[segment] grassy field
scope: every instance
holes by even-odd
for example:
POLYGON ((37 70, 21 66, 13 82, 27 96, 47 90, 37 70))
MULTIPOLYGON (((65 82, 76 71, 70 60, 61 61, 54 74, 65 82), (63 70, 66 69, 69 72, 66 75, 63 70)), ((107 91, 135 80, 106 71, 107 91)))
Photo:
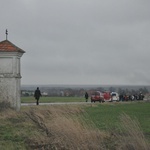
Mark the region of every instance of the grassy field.
POLYGON ((150 139, 150 103, 142 102, 133 102, 125 103, 127 102, 124 102, 120 103, 113 103, 98 105, 93 105, 93 107, 87 107, 86 110, 87 113, 90 118, 90 120, 92 120, 99 129, 107 130, 110 129, 120 129, 120 124, 118 123, 119 117, 121 117, 122 114, 126 114, 130 116, 133 120, 137 120, 139 122, 142 129, 146 136, 147 135, 150 139))
POLYGON ((20 112, 17 112, 11 109, 0 109, 0 149, 7 150, 46 150, 50 149, 55 150, 57 149, 62 150, 74 150, 78 149, 85 150, 91 150, 89 149, 100 150, 149 150, 150 144, 150 102, 135 102, 129 103, 121 102, 119 103, 105 103, 101 104, 97 103, 93 104, 75 105, 64 105, 32 106, 22 106, 20 112))
MULTIPOLYGON (((60 102, 85 102, 85 99, 82 97, 41 97, 39 102, 43 103, 47 103, 60 102)), ((21 97, 21 102, 24 103, 35 103, 35 101, 36 101, 34 97, 21 97)))

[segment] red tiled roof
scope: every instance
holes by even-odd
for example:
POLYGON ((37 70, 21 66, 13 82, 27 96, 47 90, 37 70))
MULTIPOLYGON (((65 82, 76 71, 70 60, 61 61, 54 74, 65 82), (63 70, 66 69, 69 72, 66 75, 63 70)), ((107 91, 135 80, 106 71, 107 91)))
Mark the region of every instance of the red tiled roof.
POLYGON ((25 51, 14 45, 14 44, 7 40, 3 40, 5 41, 1 41, 0 44, 0 52, 18 52, 25 53, 25 51))

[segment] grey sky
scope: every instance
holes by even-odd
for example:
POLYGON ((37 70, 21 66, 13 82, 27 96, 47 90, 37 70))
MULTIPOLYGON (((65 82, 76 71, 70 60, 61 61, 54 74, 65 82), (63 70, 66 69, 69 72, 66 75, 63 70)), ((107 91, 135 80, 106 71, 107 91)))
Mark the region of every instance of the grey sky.
POLYGON ((16 45, 26 51, 21 60, 21 64, 22 84, 100 84, 119 84, 150 85, 150 71, 149 67, 150 61, 150 0, 43 0, 0 0, 0 17, 1 21, 0 26, 0 41, 5 40, 5 29, 8 29, 8 40, 16 45))

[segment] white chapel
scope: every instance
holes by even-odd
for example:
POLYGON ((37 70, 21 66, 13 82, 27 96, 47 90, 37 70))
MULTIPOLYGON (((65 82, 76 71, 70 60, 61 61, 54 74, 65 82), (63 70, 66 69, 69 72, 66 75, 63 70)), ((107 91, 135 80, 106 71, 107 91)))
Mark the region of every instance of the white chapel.
POLYGON ((20 63, 20 59, 25 52, 25 51, 16 46, 12 43, 6 38, 6 40, 0 42, 0 102, 4 101, 9 102, 11 107, 17 110, 17 111, 20 110, 21 102, 20 98, 21 86, 21 73, 20 68, 21 64, 20 63))

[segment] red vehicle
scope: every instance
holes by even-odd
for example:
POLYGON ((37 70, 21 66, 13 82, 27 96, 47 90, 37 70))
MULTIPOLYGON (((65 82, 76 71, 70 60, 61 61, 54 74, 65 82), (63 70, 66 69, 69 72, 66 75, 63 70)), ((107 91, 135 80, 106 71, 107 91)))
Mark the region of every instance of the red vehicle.
POLYGON ((94 102, 99 101, 100 102, 111 101, 111 93, 109 92, 103 92, 98 91, 94 92, 91 96, 91 102, 94 102))
POLYGON ((104 91, 106 92, 103 92, 104 97, 104 101, 112 101, 111 97, 111 93, 108 91, 104 91))
POLYGON ((104 102, 104 98, 103 93, 99 91, 94 91, 96 92, 92 93, 91 98, 91 102, 99 101, 100 102, 104 102))

